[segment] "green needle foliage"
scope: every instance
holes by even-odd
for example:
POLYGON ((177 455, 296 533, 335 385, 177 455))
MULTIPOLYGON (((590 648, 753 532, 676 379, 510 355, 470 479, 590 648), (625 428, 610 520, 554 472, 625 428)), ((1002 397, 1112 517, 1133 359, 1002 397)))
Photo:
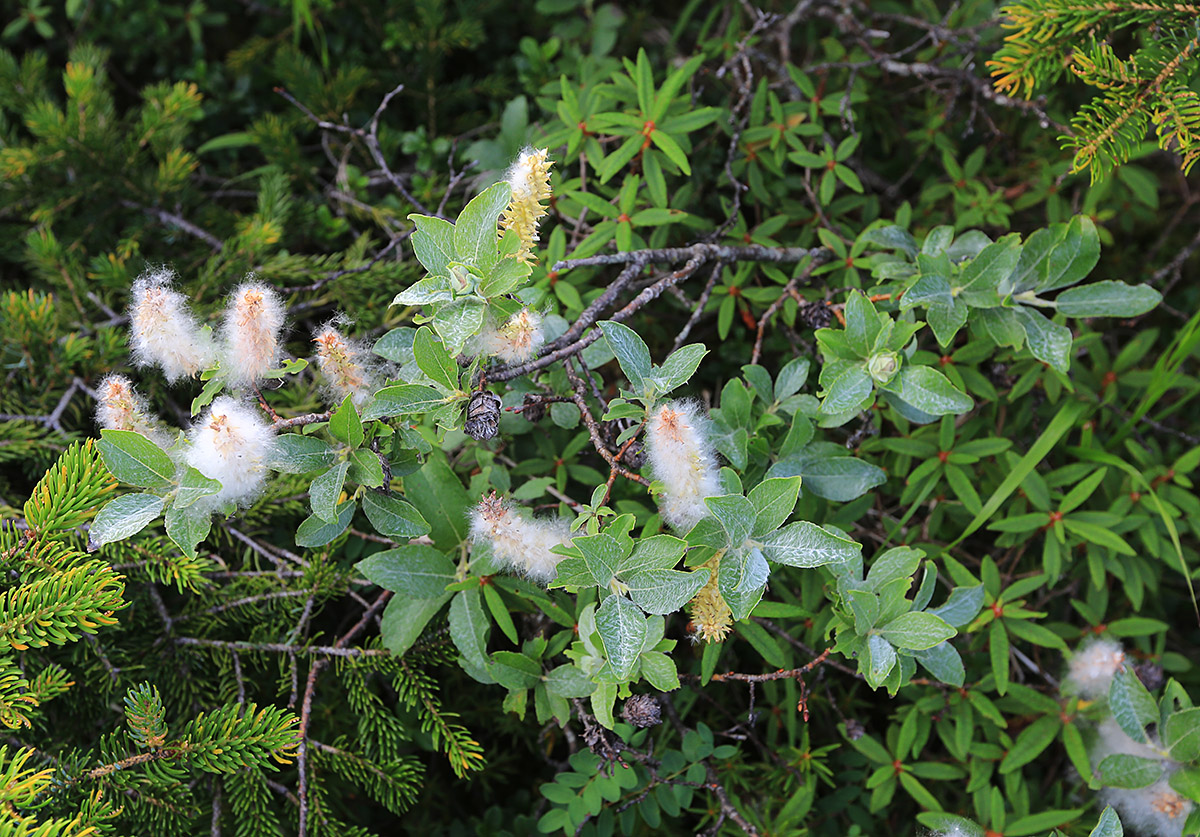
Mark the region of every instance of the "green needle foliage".
POLYGON ((1012 31, 989 63, 997 90, 1027 97, 1059 81, 1065 68, 1100 94, 1082 106, 1071 121, 1072 132, 1062 138, 1063 147, 1075 150, 1072 171, 1090 171, 1094 182, 1105 177, 1117 166, 1131 159, 1152 127, 1160 147, 1178 154, 1185 175, 1200 157, 1200 96, 1193 87, 1200 70, 1200 34, 1195 31, 1196 4, 1163 0, 1123 5, 1101 2, 1075 2, 1071 0, 1037 0, 1003 6, 1004 26, 1012 31))

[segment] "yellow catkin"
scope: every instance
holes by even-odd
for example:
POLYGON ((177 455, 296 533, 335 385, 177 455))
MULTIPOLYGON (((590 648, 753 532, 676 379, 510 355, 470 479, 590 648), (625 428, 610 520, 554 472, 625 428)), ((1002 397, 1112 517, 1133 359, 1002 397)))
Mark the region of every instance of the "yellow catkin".
POLYGON ((718 588, 718 570, 721 554, 718 553, 704 565, 711 573, 709 580, 690 602, 691 616, 696 635, 707 642, 723 642, 732 630, 732 611, 724 600, 718 588))
POLYGON ((541 201, 549 200, 551 196, 549 167, 553 164, 546 160, 548 149, 529 150, 522 152, 518 159, 509 170, 507 180, 512 190, 510 202, 500 220, 500 227, 504 230, 515 230, 520 240, 520 249, 515 256, 528 264, 536 261, 532 251, 534 244, 539 240, 538 225, 547 212, 541 201))

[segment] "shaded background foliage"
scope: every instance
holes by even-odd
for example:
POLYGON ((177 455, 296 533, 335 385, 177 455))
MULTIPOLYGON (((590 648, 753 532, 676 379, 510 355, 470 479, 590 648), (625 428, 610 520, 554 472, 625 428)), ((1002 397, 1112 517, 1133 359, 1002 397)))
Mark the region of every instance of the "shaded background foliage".
MULTIPOLYGON (((764 4, 765 18, 745 4, 542 2, 525 15, 500 2, 41 3, 29 0, 11 12, 0 56, 0 267, 0 333, 6 377, 0 407, 0 494, 12 515, 68 441, 96 434, 85 387, 126 362, 123 312, 130 281, 148 265, 174 264, 199 311, 214 312, 230 286, 250 270, 287 294, 294 356, 311 355, 306 335, 339 310, 355 318, 354 333, 373 339, 405 320, 390 298, 422 275, 406 240, 410 211, 454 213, 528 142, 550 145, 559 195, 586 188, 619 208, 606 218, 581 198, 555 200, 535 281, 545 308, 572 320, 613 278, 599 269, 554 273, 552 263, 585 247, 680 245, 711 235, 722 242, 833 248, 837 259, 801 292, 807 301, 844 301, 843 288, 870 287, 876 251, 858 234, 875 219, 895 219, 920 234, 937 225, 1025 234, 1083 212, 1096 222, 1105 249, 1092 278, 1152 283, 1166 303, 1146 318, 1078 326, 1071 384, 1095 407, 1070 444, 1130 440, 1114 448, 1170 503, 1188 565, 1194 566, 1196 423, 1187 417, 1194 381, 1196 184, 1152 141, 1099 184, 1074 174, 1056 136, 1089 93, 1061 83, 1030 104, 997 97, 979 68, 1000 43, 995 3, 764 4), (620 75, 644 46, 658 81, 692 54, 703 58, 685 95, 720 115, 684 138, 690 178, 661 156, 667 201, 628 183, 646 173, 643 155, 609 172, 600 162, 621 146, 617 124, 601 115, 637 100, 620 75), (1159 399, 1148 417, 1129 418, 1148 391, 1159 399), (648 211, 667 207, 689 213, 662 223, 648 211)), ((305 510, 306 481, 282 475, 259 502, 215 532, 198 562, 185 562, 163 538, 107 547, 102 555, 130 577, 119 627, 55 652, 79 685, 46 707, 16 739, 80 764, 118 720, 124 689, 150 680, 177 719, 245 697, 296 707, 309 668, 287 655, 162 649, 182 635, 222 641, 333 643, 363 616, 366 586, 352 564, 381 545, 357 536, 311 555, 287 585, 251 574, 272 565, 238 535, 289 549, 305 510)), ((436 624, 422 647, 399 663, 334 662, 334 679, 315 691, 310 729, 322 743, 311 789, 320 821, 385 831, 405 809, 405 828, 527 834, 555 799, 538 788, 563 772, 592 770, 579 734, 501 711, 499 691, 466 678, 436 624), (464 780, 422 724, 449 711, 482 746, 488 767, 464 780), (382 775, 344 752, 391 765, 382 775)), ((819 667, 809 681, 810 729, 798 715, 796 683, 686 685, 675 701, 689 729, 703 723, 727 746, 712 763, 737 807, 766 834, 803 824, 818 834, 909 833, 925 799, 872 807, 866 780, 875 766, 832 727, 865 731, 894 750, 899 736, 931 741, 929 788, 942 805, 981 819, 1005 802, 1018 814, 1081 807, 1087 800, 1060 781, 1069 763, 1062 750, 991 780, 1002 801, 971 800, 937 739, 959 704, 948 690, 917 684, 890 701, 842 669, 819 667)), ((1141 656, 1195 690, 1193 598, 1135 482, 1112 468, 1088 509, 1136 545, 1133 558, 1078 537, 1059 580, 1025 591, 1041 625, 1071 645, 1094 626, 1125 618, 1141 656)), ((804 514, 850 530, 870 554, 902 517, 913 541, 946 545, 971 519, 959 478, 914 486, 905 477, 947 449, 939 425, 921 429, 886 417, 820 433, 888 472, 886 484, 847 504, 805 497, 804 514)), ((1023 452, 1058 414, 1067 382, 1024 354, 993 361, 946 352, 987 407, 949 431, 951 443, 1001 435, 1023 452)), ((688 339, 715 347, 690 389, 709 404, 750 359, 760 317, 781 295, 778 281, 745 263, 719 271, 688 339)), ((552 416, 532 435, 506 416, 512 467, 468 446, 454 461, 476 494, 498 470, 516 485, 527 476, 554 476, 557 491, 585 503, 604 463, 552 416)), ((130 804, 121 825, 206 833, 212 816, 247 835, 294 828, 294 767, 264 785, 201 791, 202 803, 170 797, 167 805, 130 804)), ((978 533, 955 555, 976 575, 989 554, 1004 587, 1043 571, 1037 529, 978 533)), ((708 279, 703 273, 634 320, 656 359, 667 355, 708 279)), ((767 330, 763 363, 813 353, 812 323, 792 300, 767 330)), ((1061 653, 1015 628, 1027 685, 1053 695, 1061 653)), ((316 381, 308 375, 268 395, 274 409, 289 415, 324 409, 316 381)), ((662 822, 681 833, 716 824, 739 831, 711 795, 695 794, 690 812, 662 822)), ((984 499, 1011 465, 994 453, 954 463, 984 499)), ((1042 493, 1064 492, 1087 471, 1063 448, 1041 465, 1042 493)), ((969 680, 991 694, 986 630, 962 637, 969 680)), ((140 383, 163 415, 185 421, 189 399, 147 374, 140 383)), ((720 670, 765 671, 758 646, 732 639, 720 670)), ((811 648, 824 648, 823 621, 781 617, 777 626, 811 648)), ((1037 713, 1011 699, 1000 708, 1016 735, 1037 713)), ((620 482, 613 502, 649 514, 642 489, 620 482)), ((1043 510, 1029 485, 996 518, 1043 510)), ((802 608, 820 609, 820 586, 795 582, 802 608)), ((643 833, 657 827, 643 797, 631 800, 643 833)), ((699 672, 699 648, 678 648, 681 671, 699 672)), ((1065 833, 1088 833, 1092 812, 1065 822, 1065 833)), ((535 612, 518 617, 523 637, 543 627, 535 612)), ((659 747, 680 749, 682 737, 665 724, 659 747)), ((676 615, 667 636, 685 638, 685 621, 676 615)), ((566 387, 561 370, 544 379, 557 392, 566 387)))

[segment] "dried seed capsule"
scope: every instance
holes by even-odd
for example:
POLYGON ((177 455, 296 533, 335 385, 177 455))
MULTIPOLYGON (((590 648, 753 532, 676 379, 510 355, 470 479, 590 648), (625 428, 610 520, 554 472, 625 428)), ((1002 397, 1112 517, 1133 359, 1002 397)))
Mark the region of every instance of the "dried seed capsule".
POLYGON ((546 405, 539 395, 529 393, 524 396, 521 414, 525 419, 531 423, 537 423, 546 415, 546 405))
POLYGON ((832 311, 828 305, 822 301, 804 303, 799 309, 798 314, 800 321, 814 329, 826 328, 831 324, 833 317, 832 311))
POLYGON ((1150 659, 1134 666, 1134 673, 1147 689, 1152 691, 1157 689, 1163 685, 1165 679, 1165 675, 1163 667, 1150 659))
POLYGON ((640 694, 631 697, 625 701, 622 710, 622 716, 625 721, 637 728, 646 728, 661 723, 661 708, 656 698, 652 695, 640 694))
POLYGON ((646 454, 643 444, 639 441, 634 441, 626 450, 620 460, 631 469, 638 470, 645 464, 646 454))
POLYGON ((501 402, 499 398, 487 390, 479 390, 472 394, 466 409, 466 417, 464 431, 473 438, 480 441, 490 439, 497 436, 501 402))

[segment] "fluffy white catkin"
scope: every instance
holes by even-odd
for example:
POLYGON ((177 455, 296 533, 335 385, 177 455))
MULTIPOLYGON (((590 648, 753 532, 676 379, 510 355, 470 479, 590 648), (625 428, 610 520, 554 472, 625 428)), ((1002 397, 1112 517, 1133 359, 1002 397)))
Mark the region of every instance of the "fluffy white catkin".
POLYGON ((1110 639, 1097 639, 1077 650, 1068 663, 1068 673, 1064 683, 1065 690, 1091 700, 1106 697, 1114 676, 1125 664, 1125 654, 1120 644, 1110 639))
POLYGON ((1116 809, 1127 832, 1145 837, 1182 837, 1184 825, 1193 807, 1193 803, 1175 792, 1169 785, 1167 777, 1147 787, 1132 789, 1105 788, 1100 794, 1102 801, 1116 809))
POLYGON ((265 373, 276 365, 280 350, 280 334, 285 320, 285 309, 277 292, 263 283, 251 281, 238 286, 227 305, 222 333, 224 342, 222 363, 229 383, 234 386, 251 386, 261 381, 265 373))
POLYGON ((210 478, 223 484, 220 493, 203 500, 213 509, 228 502, 247 504, 261 491, 268 473, 267 465, 274 439, 272 426, 263 420, 255 407, 225 396, 215 399, 210 408, 193 427, 189 435, 191 444, 185 455, 185 462, 210 478))
POLYGON ((547 582, 555 578, 557 565, 563 556, 550 552, 552 548, 566 542, 570 537, 569 525, 559 520, 529 519, 519 516, 511 504, 493 494, 480 502, 470 513, 471 532, 475 542, 488 542, 494 555, 518 572, 538 581, 547 582))
POLYGON ((97 403, 96 420, 103 428, 108 429, 137 432, 149 438, 161 447, 168 447, 170 443, 166 433, 150 411, 146 402, 135 390, 131 381, 125 376, 113 373, 100 380, 96 391, 97 403))
POLYGON ((524 308, 501 327, 488 326, 476 338, 476 349, 485 354, 496 357, 507 363, 519 363, 531 360, 544 343, 544 334, 541 316, 528 308, 524 308))
POLYGON ((350 394, 354 404, 361 406, 372 394, 373 384, 368 361, 369 355, 363 346, 348 339, 331 323, 323 327, 314 338, 317 351, 316 358, 317 364, 340 401, 350 394))
POLYGON ((721 494, 718 466, 711 445, 706 416, 701 415, 699 405, 690 402, 672 401, 659 407, 648 422, 646 433, 648 461, 653 478, 662 482, 663 490, 659 496, 660 510, 665 521, 679 532, 685 532, 709 514, 704 498, 721 494))
POLYGON ((130 341, 135 364, 139 366, 161 366, 169 383, 214 366, 216 351, 209 332, 202 330, 190 311, 184 296, 173 288, 174 274, 168 268, 146 271, 135 280, 131 288, 130 321, 130 341))

